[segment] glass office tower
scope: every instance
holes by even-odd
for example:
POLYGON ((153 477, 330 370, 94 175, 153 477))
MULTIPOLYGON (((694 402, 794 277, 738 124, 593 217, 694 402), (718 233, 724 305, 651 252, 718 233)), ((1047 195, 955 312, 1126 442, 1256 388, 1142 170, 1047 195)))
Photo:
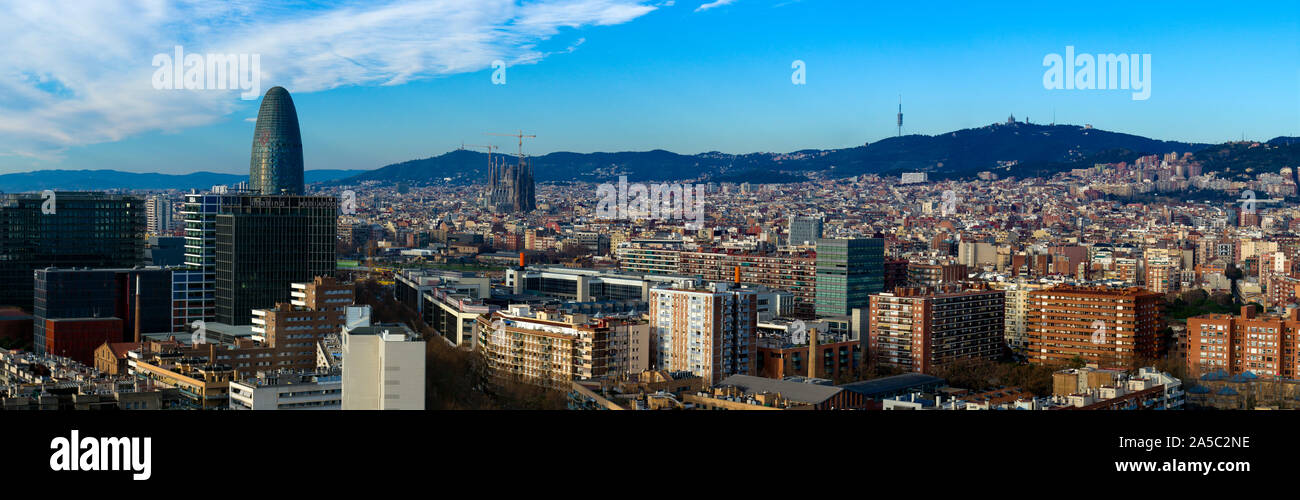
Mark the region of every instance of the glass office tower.
POLYGON ((291 302, 290 285, 296 282, 309 282, 318 276, 334 276, 336 269, 335 253, 337 198, 330 196, 275 196, 240 195, 220 197, 221 206, 217 207, 214 222, 214 252, 216 321, 233 325, 251 325, 251 309, 274 307, 278 302, 291 302))
POLYGON ((284 88, 278 86, 269 89, 263 98, 259 111, 255 128, 250 163, 250 185, 254 193, 269 195, 273 194, 302 195, 304 187, 304 172, 303 147, 296 110, 292 98, 284 88))
POLYGON ((18 306, 29 312, 33 307, 33 271, 49 267, 70 268, 129 268, 141 263, 144 255, 145 201, 140 197, 84 192, 57 192, 51 200, 38 193, 0 195, 0 305, 18 306))
POLYGON ((857 238, 853 239, 817 239, 816 304, 817 316, 851 315, 852 309, 869 307, 869 295, 883 291, 884 263, 883 240, 879 238, 857 238))

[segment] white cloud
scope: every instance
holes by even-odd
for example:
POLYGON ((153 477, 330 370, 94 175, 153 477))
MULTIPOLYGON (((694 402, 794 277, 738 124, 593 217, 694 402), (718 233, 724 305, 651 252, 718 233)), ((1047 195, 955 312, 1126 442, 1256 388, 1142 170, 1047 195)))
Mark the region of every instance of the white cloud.
POLYGON ((733 3, 737 0, 716 0, 711 2, 700 5, 694 12, 699 12, 722 6, 728 5, 733 3))
POLYGON ((546 0, 522 2, 515 0, 392 0, 379 3, 360 0, 291 9, 270 1, 207 2, 200 0, 42 1, 0 0, 0 66, 0 156, 56 159, 66 147, 114 141, 147 131, 171 132, 215 122, 239 108, 239 90, 155 90, 151 83, 154 54, 171 54, 178 44, 188 53, 260 54, 260 92, 278 84, 295 93, 320 91, 348 85, 398 85, 412 81, 486 69, 499 58, 510 64, 532 64, 553 53, 572 52, 586 40, 580 37, 558 52, 541 52, 537 46, 565 29, 626 23, 657 9, 642 0, 546 0))

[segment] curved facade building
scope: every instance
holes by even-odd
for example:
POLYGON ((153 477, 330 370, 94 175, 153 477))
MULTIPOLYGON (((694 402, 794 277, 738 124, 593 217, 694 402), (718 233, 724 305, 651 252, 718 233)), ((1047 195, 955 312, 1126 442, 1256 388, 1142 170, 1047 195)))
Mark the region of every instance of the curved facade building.
POLYGON ((302 143, 295 106, 289 93, 282 87, 276 86, 267 91, 260 106, 254 133, 250 165, 250 186, 254 192, 267 195, 302 194, 304 189, 304 167, 302 143))

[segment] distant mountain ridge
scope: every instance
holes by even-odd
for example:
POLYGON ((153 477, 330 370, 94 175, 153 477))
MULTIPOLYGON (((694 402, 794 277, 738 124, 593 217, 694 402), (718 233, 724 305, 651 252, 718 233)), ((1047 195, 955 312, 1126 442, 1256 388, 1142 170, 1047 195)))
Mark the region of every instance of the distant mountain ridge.
MULTIPOLYGON (((992 171, 1001 176, 1041 176, 1100 162, 1129 161, 1144 154, 1195 153, 1212 145, 1160 140, 1075 125, 1043 125, 1012 121, 931 136, 915 135, 892 137, 858 147, 824 150, 804 150, 787 153, 754 153, 733 155, 716 152, 684 155, 662 150, 610 153, 587 153, 557 152, 530 158, 537 181, 612 181, 625 174, 632 181, 696 180, 767 183, 795 182, 808 178, 809 174, 838 178, 867 174, 897 175, 903 172, 927 172, 932 179, 969 178, 981 171, 992 171)), ((439 156, 407 161, 326 183, 332 185, 345 185, 368 181, 420 183, 439 182, 465 183, 482 182, 486 170, 487 154, 468 150, 455 150, 439 156)), ((1279 137, 1270 143, 1295 144, 1292 138, 1279 137)), ((508 162, 516 162, 514 155, 500 155, 508 162)), ((1291 156, 1281 154, 1283 163, 1291 156)))
MULTIPOLYGON (((798 182, 814 177, 844 178, 864 174, 897 175, 904 172, 927 172, 932 179, 969 178, 984 170, 1003 176, 1030 177, 1043 176, 1099 163, 1128 162, 1144 154, 1193 153, 1209 172, 1222 172, 1237 179, 1283 167, 1300 167, 1300 138, 1281 136, 1251 148, 1250 143, 1231 142, 1217 145, 1160 140, 1075 125, 1043 125, 1012 121, 940 134, 891 137, 861 146, 839 149, 811 149, 785 153, 730 154, 715 152, 685 155, 663 150, 583 153, 557 152, 530 158, 537 181, 616 181, 621 174, 633 181, 698 181, 776 183, 798 182)), ((0 175, 0 191, 136 189, 200 189, 247 180, 247 176, 206 172, 181 175, 131 173, 111 170, 48 170, 0 175)), ((373 170, 306 170, 305 181, 329 186, 352 185, 369 181, 418 185, 437 183, 466 184, 484 182, 488 155, 474 150, 455 150, 441 155, 387 165, 373 170)), ((498 154, 506 162, 515 163, 516 156, 498 154)))
MULTIPOLYGON (((215 185, 234 184, 248 180, 248 175, 243 175, 202 172, 180 175, 153 173, 137 173, 102 169, 98 170, 44 170, 0 175, 0 192, 25 192, 49 189, 62 190, 94 190, 127 189, 161 190, 174 189, 182 190, 197 189, 203 190, 215 185)), ((324 169, 304 171, 305 183, 315 183, 355 176, 365 170, 335 170, 324 169)))

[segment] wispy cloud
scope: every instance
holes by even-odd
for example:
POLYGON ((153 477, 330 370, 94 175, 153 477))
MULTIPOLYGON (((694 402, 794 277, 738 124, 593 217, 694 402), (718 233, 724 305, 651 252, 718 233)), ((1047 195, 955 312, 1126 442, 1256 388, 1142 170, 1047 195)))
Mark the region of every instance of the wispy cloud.
POLYGON ((711 2, 705 3, 696 8, 695 12, 705 11, 710 9, 727 5, 734 3, 737 0, 716 0, 711 2))
POLYGON ((239 91, 154 90, 152 57, 182 45, 186 53, 261 54, 261 91, 278 84, 297 94, 353 85, 398 85, 417 80, 487 69, 496 58, 511 64, 535 63, 550 54, 572 52, 586 40, 580 37, 558 52, 544 52, 537 46, 566 29, 627 23, 658 8, 643 0, 439 0, 339 1, 290 7, 268 0, 244 0, 227 3, 196 0, 142 0, 50 1, 0 0, 0 52, 7 55, 0 59, 0 156, 56 159, 66 147, 114 141, 148 131, 170 132, 217 122, 240 107, 239 91))

